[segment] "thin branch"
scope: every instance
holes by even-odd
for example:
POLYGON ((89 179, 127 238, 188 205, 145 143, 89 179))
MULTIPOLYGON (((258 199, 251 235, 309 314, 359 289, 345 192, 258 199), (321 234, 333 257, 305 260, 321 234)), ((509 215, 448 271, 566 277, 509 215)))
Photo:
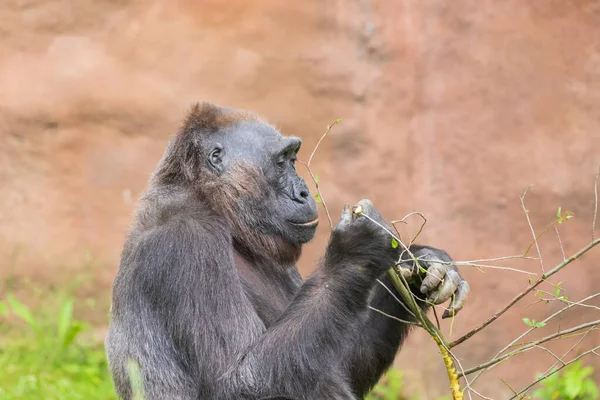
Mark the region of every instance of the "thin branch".
POLYGON ((532 257, 520 255, 515 255, 513 256, 507 256, 492 258, 483 259, 479 259, 464 261, 467 262, 474 263, 485 262, 502 261, 506 260, 517 259, 532 260, 539 261, 539 257, 532 257))
POLYGON ((395 220, 391 222, 392 225, 398 234, 400 234, 399 233, 395 226, 396 223, 402 223, 407 224, 406 219, 413 215, 417 215, 421 217, 423 221, 417 233, 414 238, 409 238, 409 246, 417 239, 422 232, 427 222, 427 220, 425 216, 420 212, 411 212, 399 220, 395 220))
POLYGON ((594 207, 594 212, 592 224, 592 241, 594 240, 596 227, 596 223, 598 211, 598 182, 600 175, 600 167, 599 167, 595 178, 594 191, 595 198, 594 207))
MULTIPOLYGON (((563 313, 577 305, 579 305, 586 301, 590 300, 600 295, 600 293, 596 293, 578 301, 568 305, 562 308, 554 313, 543 320, 541 322, 547 323, 554 318, 559 315, 563 313)), ((531 327, 526 331, 512 341, 497 353, 494 358, 498 356, 516 344, 520 340, 536 329, 535 327, 531 327)))
POLYGON ((410 325, 419 326, 417 327, 421 327, 423 326, 419 323, 413 321, 409 321, 401 319, 384 312, 385 311, 380 310, 369 305, 368 308, 376 312, 394 320, 398 322, 410 325))
POLYGON ((333 226, 331 217, 325 200, 322 193, 321 193, 318 182, 316 178, 313 174, 308 164, 298 160, 301 164, 305 165, 313 182, 314 183, 320 200, 325 210, 327 218, 328 218, 329 225, 331 230, 333 230, 333 226))
POLYGON ((568 362, 563 364, 555 370, 549 373, 543 375, 537 379, 525 388, 516 393, 510 400, 520 398, 519 396, 527 391, 535 385, 548 377, 553 374, 556 373, 565 367, 577 361, 588 354, 592 354, 597 355, 596 351, 600 349, 600 346, 598 346, 585 352, 568 362))
MULTIPOLYGON (((541 300, 546 302, 557 301, 568 304, 571 306, 578 306, 586 308, 591 308, 600 311, 600 307, 589 304, 581 303, 583 302, 573 302, 563 298, 556 298, 552 293, 544 292, 546 291, 542 292, 553 297, 547 298, 542 298, 541 300)), ((590 296, 590 298, 596 297, 596 296, 600 295, 600 293, 596 293, 595 295, 590 296)))
POLYGON ((527 351, 539 345, 551 340, 565 336, 572 333, 577 332, 590 327, 594 327, 600 324, 600 320, 595 320, 580 325, 545 337, 522 346, 511 352, 482 364, 464 371, 460 376, 465 376, 497 364, 516 355, 527 351))
POLYGON ((316 188, 318 196, 322 203, 326 213, 329 223, 331 231, 333 230, 333 226, 331 217, 327 206, 324 198, 320 190, 317 178, 315 176, 312 172, 310 166, 313 158, 315 154, 321 143, 330 132, 332 127, 337 124, 342 120, 337 118, 332 124, 327 126, 327 128, 325 132, 318 141, 313 150, 309 158, 307 163, 297 160, 306 167, 316 188))
POLYGON ((558 363, 564 364, 564 361, 559 357, 555 354, 549 349, 543 346, 536 345, 535 347, 540 349, 544 351, 550 355, 557 360, 558 363))
MULTIPOLYGON (((546 318, 542 322, 547 323, 554 318, 572 308, 577 305, 580 305, 584 302, 592 299, 600 295, 600 293, 596 293, 578 301, 574 303, 568 305, 562 308, 546 318)), ((503 353, 515 345, 519 341, 537 328, 531 327, 519 336, 511 341, 511 342, 496 353, 492 360, 496 359, 498 357, 503 353)), ((484 370, 474 377, 471 382, 473 383, 478 380, 479 377, 493 367, 493 366, 484 370)), ((569 353, 567 352, 563 357, 569 353)), ((592 327, 590 330, 594 329, 592 327)), ((588 331, 584 337, 587 335, 588 331)))
POLYGON ((536 281, 531 284, 523 291, 513 298, 508 304, 486 321, 476 328, 449 344, 449 348, 451 348, 462 343, 485 328, 497 319, 513 306, 516 303, 533 290, 540 284, 553 275, 580 257, 594 247, 600 243, 600 237, 584 247, 572 256, 565 260, 548 272, 544 274, 536 281))
POLYGON ((563 245, 561 239, 559 231, 556 225, 554 225, 554 229, 556 233, 558 240, 560 248, 562 254, 563 260, 566 259, 566 258, 563 245))
POLYGON ((462 262, 453 262, 448 264, 453 264, 459 266, 471 266, 480 269, 488 268, 489 269, 497 269, 502 270, 511 271, 524 274, 531 276, 537 276, 538 274, 534 272, 527 271, 514 268, 510 267, 499 266, 493 265, 482 264, 467 262, 462 262))
POLYGON ((417 319, 416 315, 408 308, 404 302, 399 299, 392 290, 385 285, 381 280, 377 279, 377 281, 380 285, 384 287, 387 292, 393 297, 395 301, 399 303, 413 318, 417 319))
POLYGON ((307 163, 308 166, 310 167, 311 162, 313 157, 321 143, 329 133, 330 132, 332 127, 337 124, 342 120, 340 119, 336 119, 333 124, 327 126, 326 132, 323 134, 315 146, 315 147, 312 152, 307 163))
MULTIPOLYGON (((520 198, 522 208, 524 212, 534 240, 533 243, 535 244, 538 255, 541 268, 543 273, 545 272, 542 258, 541 253, 538 242, 538 237, 537 237, 529 216, 529 210, 526 209, 524 202, 525 197, 528 191, 533 185, 529 185, 526 189, 523 194, 520 198)), ((523 255, 526 256, 533 245, 530 245, 523 255)), ((541 233, 544 234, 546 230, 541 233)))
MULTIPOLYGON (((594 328, 595 327, 591 327, 571 348, 564 353, 560 359, 560 364, 564 366, 565 362, 562 360, 575 349, 589 334, 594 328)), ((559 361, 556 361, 553 365, 544 372, 543 375, 551 374, 554 369, 556 368, 559 363, 559 361)), ((531 388, 531 386, 521 391, 525 393, 531 388)))

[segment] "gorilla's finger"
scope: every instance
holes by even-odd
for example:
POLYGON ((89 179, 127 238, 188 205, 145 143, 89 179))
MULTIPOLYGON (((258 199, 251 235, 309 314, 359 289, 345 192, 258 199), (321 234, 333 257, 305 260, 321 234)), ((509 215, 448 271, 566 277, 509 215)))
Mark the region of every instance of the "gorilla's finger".
POLYGON ((343 210, 341 214, 341 221, 349 221, 351 218, 352 214, 350 208, 348 204, 344 204, 344 206, 343 210))
POLYGON ((470 291, 470 286, 466 280, 462 280, 459 285, 455 293, 452 301, 449 308, 443 313, 442 317, 443 319, 451 317, 455 315, 464 307, 467 298, 470 291))
POLYGON ((406 280, 407 280, 413 276, 414 274, 414 269, 408 266, 404 267, 406 266, 399 265, 397 269, 399 270, 401 276, 406 280))
POLYGON ((353 215, 348 204, 345 204, 342 212, 340 218, 340 222, 339 222, 337 227, 343 227, 351 223, 353 219, 353 215))
POLYGON ((434 304, 440 304, 445 302, 451 298, 459 286, 461 281, 461 279, 457 272, 453 270, 447 270, 446 275, 442 284, 435 293, 435 297, 433 294, 429 296, 428 300, 434 304))
POLYGON ((443 279, 446 273, 447 268, 443 265, 439 263, 432 263, 427 270, 426 276, 423 280, 422 284, 420 288, 421 293, 425 294, 426 293, 431 292, 439 286, 443 279))
POLYGON ((369 211, 373 209, 374 209, 373 203, 368 199, 362 199, 356 204, 362 207, 365 211, 369 211))

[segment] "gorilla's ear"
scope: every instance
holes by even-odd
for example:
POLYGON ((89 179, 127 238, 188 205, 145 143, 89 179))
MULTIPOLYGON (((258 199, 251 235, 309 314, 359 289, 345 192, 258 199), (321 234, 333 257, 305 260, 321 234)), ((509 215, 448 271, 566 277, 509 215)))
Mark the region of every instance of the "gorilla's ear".
POLYGON ((207 160, 209 164, 213 170, 220 174, 223 169, 222 160, 223 162, 224 153, 223 146, 217 143, 210 152, 207 160))

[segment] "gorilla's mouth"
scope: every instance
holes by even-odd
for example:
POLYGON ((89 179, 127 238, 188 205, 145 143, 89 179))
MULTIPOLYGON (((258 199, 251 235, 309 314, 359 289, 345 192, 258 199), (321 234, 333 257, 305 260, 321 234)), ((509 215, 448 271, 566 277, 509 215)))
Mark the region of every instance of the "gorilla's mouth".
POLYGON ((298 226, 307 227, 316 226, 318 223, 318 217, 314 218, 314 219, 307 222, 294 222, 290 221, 291 224, 294 225, 298 226))

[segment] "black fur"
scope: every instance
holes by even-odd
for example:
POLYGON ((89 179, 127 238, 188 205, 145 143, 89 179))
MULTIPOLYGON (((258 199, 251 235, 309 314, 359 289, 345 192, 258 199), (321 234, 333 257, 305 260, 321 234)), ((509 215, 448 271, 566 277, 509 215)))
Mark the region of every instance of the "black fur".
MULTIPOLYGON (((353 216, 347 211, 332 234, 323 262, 305 283, 295 267, 302 244, 312 238, 316 224, 307 223, 316 216, 316 207, 302 179, 297 176, 293 164, 300 140, 281 136, 274 128, 252 115, 207 104, 196 106, 182 129, 169 146, 142 199, 125 246, 113 290, 112 320, 106 343, 108 357, 117 392, 122 400, 132 397, 126 366, 129 359, 139 363, 146 400, 187 399, 355 399, 363 397, 390 365, 409 327, 367 309, 369 304, 401 319, 410 319, 405 310, 376 281, 399 256, 399 249, 393 249, 388 235, 365 218, 353 216)), ((369 215, 384 223, 375 209, 367 205, 369 215)))

